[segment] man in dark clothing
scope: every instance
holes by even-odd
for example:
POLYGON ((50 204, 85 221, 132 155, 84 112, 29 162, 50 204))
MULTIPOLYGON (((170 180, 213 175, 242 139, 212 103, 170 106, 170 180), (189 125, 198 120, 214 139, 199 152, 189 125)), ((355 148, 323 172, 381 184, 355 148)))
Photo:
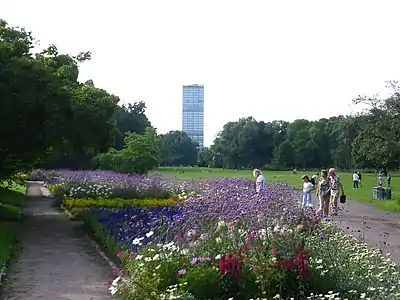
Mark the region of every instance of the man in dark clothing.
POLYGON ((362 176, 360 172, 358 170, 357 174, 359 179, 359 187, 362 187, 362 180, 361 182, 362 178, 361 176, 362 176))

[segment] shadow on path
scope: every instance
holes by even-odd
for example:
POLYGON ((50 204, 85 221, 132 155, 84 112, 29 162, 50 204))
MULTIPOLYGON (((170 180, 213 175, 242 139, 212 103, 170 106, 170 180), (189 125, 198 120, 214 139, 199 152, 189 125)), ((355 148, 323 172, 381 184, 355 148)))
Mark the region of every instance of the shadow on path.
POLYGON ((42 197, 41 185, 37 183, 29 183, 24 212, 26 218, 21 224, 21 239, 22 252, 17 261, 12 265, 3 289, 2 300, 31 300, 35 299, 50 300, 63 299, 68 300, 113 299, 109 293, 107 284, 113 277, 108 267, 95 251, 85 236, 84 230, 81 222, 71 222, 52 205, 54 199, 42 197))

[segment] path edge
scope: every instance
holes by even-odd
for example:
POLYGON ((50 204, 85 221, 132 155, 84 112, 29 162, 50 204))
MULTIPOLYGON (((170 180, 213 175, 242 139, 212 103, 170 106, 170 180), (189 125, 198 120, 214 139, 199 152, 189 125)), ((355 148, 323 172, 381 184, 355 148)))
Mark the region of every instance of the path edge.
MULTIPOLYGON (((102 250, 100 245, 92 238, 89 235, 85 229, 85 238, 94 249, 101 258, 105 261, 109 268, 113 270, 118 269, 117 265, 112 261, 106 253, 102 250)), ((69 219, 69 221, 75 221, 74 216, 72 213, 61 204, 60 207, 63 212, 69 219)), ((42 185, 41 188, 42 197, 53 198, 54 198, 46 186, 42 185)), ((0 271, 1 273, 1 268, 0 271)))

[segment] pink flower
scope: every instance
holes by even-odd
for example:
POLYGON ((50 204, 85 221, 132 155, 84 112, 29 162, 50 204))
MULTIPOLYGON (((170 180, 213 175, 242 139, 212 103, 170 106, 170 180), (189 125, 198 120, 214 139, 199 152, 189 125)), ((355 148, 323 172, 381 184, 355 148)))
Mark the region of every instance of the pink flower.
POLYGON ((125 256, 125 252, 124 251, 120 251, 117 253, 117 257, 120 258, 124 257, 125 256))
POLYGON ((178 272, 178 274, 182 276, 183 275, 187 272, 186 271, 185 269, 180 269, 178 272))

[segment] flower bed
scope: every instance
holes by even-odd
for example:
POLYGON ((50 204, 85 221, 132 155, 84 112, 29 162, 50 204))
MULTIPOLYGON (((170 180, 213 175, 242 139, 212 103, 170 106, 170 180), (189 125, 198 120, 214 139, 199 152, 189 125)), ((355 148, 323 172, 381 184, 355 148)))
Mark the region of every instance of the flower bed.
POLYGON ((84 199, 79 199, 68 197, 63 198, 63 204, 66 209, 71 210, 75 208, 93 208, 97 207, 108 208, 118 208, 137 207, 141 208, 163 206, 175 206, 179 202, 179 198, 163 199, 124 199, 118 198, 106 199, 108 198, 100 199, 90 199, 92 198, 84 199))
MULTIPOLYGON (((125 299, 307 299, 400 299, 400 278, 399 267, 378 251, 372 250, 320 219, 313 209, 301 210, 298 206, 298 194, 286 183, 280 182, 270 183, 266 191, 255 195, 253 182, 239 179, 216 179, 185 182, 156 177, 127 177, 123 175, 96 172, 70 176, 68 172, 58 172, 56 187, 62 186, 66 195, 82 198, 82 205, 87 201, 97 202, 96 207, 89 210, 85 217, 85 223, 99 242, 120 259, 121 267, 110 288, 111 292, 125 299), (125 206, 130 200, 124 200, 126 195, 137 195, 141 198, 153 198, 162 195, 176 196, 181 201, 174 206, 142 207, 125 206), (100 207, 105 199, 114 199, 124 208, 100 207), (106 190, 104 186, 109 188, 110 193, 100 192, 106 190), (83 184, 79 184, 78 177, 83 179, 83 184), (93 199, 85 200, 89 195, 93 199)), ((161 200, 143 200, 153 204, 161 200)))
POLYGON ((297 195, 283 186, 278 186, 260 195, 254 195, 251 183, 244 180, 213 179, 203 183, 204 191, 197 196, 189 197, 185 202, 174 207, 142 209, 129 207, 124 209, 101 209, 93 210, 86 224, 95 231, 97 238, 121 259, 121 268, 110 289, 125 299, 395 299, 400 296, 398 284, 400 279, 398 266, 385 257, 326 223, 321 221, 312 209, 304 211, 297 208, 297 195))

